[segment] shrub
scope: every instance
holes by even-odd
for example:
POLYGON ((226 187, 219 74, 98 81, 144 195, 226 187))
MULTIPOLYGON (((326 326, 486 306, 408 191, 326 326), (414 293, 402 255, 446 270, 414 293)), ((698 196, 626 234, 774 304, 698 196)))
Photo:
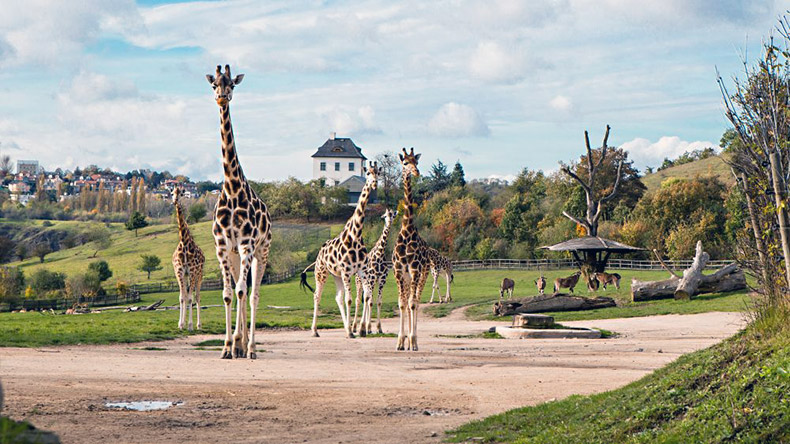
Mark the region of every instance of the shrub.
POLYGON ((41 296, 51 291, 64 289, 66 285, 66 278, 65 274, 51 271, 44 269, 40 269, 30 276, 30 286, 36 295, 41 296))
POLYGON ((113 274, 107 262, 103 260, 99 260, 94 262, 89 265, 88 269, 97 273, 100 281, 103 282, 109 279, 113 274))
POLYGON ((25 279, 22 270, 17 267, 0 267, 0 300, 7 301, 11 301, 17 299, 20 295, 24 286, 25 279))

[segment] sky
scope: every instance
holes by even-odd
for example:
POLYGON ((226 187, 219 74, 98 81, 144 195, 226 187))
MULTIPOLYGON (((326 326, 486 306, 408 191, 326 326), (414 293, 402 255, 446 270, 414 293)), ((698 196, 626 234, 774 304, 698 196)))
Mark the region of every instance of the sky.
POLYGON ((421 170, 440 159, 446 164, 461 162, 468 178, 512 177, 524 168, 552 171, 584 153, 584 130, 589 130, 592 144, 599 146, 607 124, 612 126, 609 145, 624 147, 639 169, 696 148, 716 147, 726 126, 715 68, 728 80, 742 71, 742 59, 757 57, 762 39, 770 33, 787 7, 775 1, 701 0, 657 0, 648 2, 624 0, 356 1, 238 1, 0 0, 0 151, 15 160, 37 159, 49 170, 95 164, 121 171, 148 168, 187 175, 194 180, 222 180, 218 107, 205 77, 219 64, 230 64, 233 74, 246 74, 230 105, 239 156, 246 175, 255 180, 310 179, 313 153, 335 131, 338 137, 351 137, 367 157, 409 146, 422 153, 421 170))

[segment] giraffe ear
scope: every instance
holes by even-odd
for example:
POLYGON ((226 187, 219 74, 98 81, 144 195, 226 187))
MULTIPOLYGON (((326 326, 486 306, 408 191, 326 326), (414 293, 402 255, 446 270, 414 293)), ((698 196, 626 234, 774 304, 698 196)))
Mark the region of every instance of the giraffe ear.
POLYGON ((236 76, 233 81, 234 85, 236 85, 240 84, 244 77, 244 74, 240 74, 236 76))
POLYGON ((421 153, 415 155, 415 160, 418 161, 420 159, 421 153))
POLYGON ((209 74, 207 74, 206 77, 207 81, 211 84, 213 85, 214 81, 215 81, 215 77, 213 75, 209 74))
POLYGON ((398 154, 398 156, 401 162, 405 161, 404 160, 404 158, 402 154, 398 154))

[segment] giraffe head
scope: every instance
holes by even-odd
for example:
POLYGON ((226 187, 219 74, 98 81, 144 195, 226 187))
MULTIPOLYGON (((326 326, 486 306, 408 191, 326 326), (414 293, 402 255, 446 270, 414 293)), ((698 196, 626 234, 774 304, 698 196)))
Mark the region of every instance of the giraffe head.
POLYGON ((401 162, 404 173, 409 176, 419 177, 420 174, 417 165, 421 154, 417 154, 415 155, 413 146, 409 152, 406 151, 405 146, 403 149, 403 153, 398 155, 401 162))
POLYGON ((390 225, 392 222, 397 216, 397 211, 398 210, 394 211, 388 208, 381 217, 384 221, 385 225, 386 226, 390 225))
POLYGON ((182 195, 182 190, 180 186, 176 185, 173 190, 172 193, 172 201, 175 206, 179 203, 179 200, 182 195))
POLYGON ((375 190, 377 187, 378 176, 380 173, 381 169, 377 166, 377 162, 372 162, 368 167, 366 171, 366 185, 370 185, 372 190, 375 190))
POLYGON ((216 75, 207 74, 206 77, 213 89, 215 94, 215 100, 219 106, 224 106, 231 102, 233 90, 242 80, 244 78, 244 74, 240 74, 233 78, 231 77, 231 73, 229 65, 225 65, 225 71, 223 74, 219 64, 216 69, 216 75))

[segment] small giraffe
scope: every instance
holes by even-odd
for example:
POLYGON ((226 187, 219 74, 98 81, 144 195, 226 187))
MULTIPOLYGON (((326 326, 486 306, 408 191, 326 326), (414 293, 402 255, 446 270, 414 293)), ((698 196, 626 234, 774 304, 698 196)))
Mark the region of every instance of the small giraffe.
POLYGON ((413 220, 413 207, 411 177, 420 177, 417 164, 421 154, 415 154, 413 147, 409 153, 403 147, 403 153, 398 155, 402 165, 402 180, 404 188, 404 210, 400 229, 393 252, 393 269, 398 289, 400 324, 397 345, 397 350, 409 349, 414 351, 418 351, 417 336, 417 316, 421 294, 425 284, 430 267, 427 244, 419 235, 413 220))
POLYGON ((452 262, 447 258, 441 255, 436 249, 429 247, 428 250, 428 256, 430 263, 430 271, 433 279, 432 294, 429 303, 433 303, 435 293, 441 289, 438 283, 438 277, 443 274, 446 282, 446 293, 443 299, 440 293, 439 299, 439 303, 448 303, 452 301, 450 286, 453 281, 454 277, 452 269, 452 262))
POLYGON ((202 251, 192 236, 184 215, 180 200, 182 192, 181 188, 177 186, 173 191, 172 198, 175 209, 179 232, 179 241, 172 258, 172 263, 180 291, 179 303, 180 309, 178 328, 183 330, 189 307, 187 327, 189 331, 193 331, 192 312, 192 303, 194 299, 196 306, 196 328, 201 329, 200 289, 203 277, 203 269, 205 257, 202 251))
MULTIPOLYGON (((382 333, 381 321, 380 314, 382 302, 382 294, 390 267, 387 260, 386 251, 387 243, 391 225, 394 220, 397 216, 397 212, 387 209, 382 216, 384 220, 384 226, 381 234, 378 240, 367 256, 367 261, 363 268, 364 274, 369 281, 368 288, 374 290, 378 289, 377 310, 377 327, 378 333, 382 333)), ((371 333, 372 311, 372 293, 370 298, 366 298, 363 302, 362 316, 359 323, 360 329, 364 329, 367 333, 371 333)), ((355 304, 355 314, 354 321, 352 325, 352 331, 356 331, 357 325, 357 313, 363 291, 362 278, 359 273, 356 277, 356 286, 357 294, 355 304)))
MULTIPOLYGON (((350 316, 351 291, 350 286, 351 277, 361 272, 366 261, 367 252, 362 234, 366 206, 372 191, 376 189, 379 170, 377 163, 372 163, 366 171, 366 182, 361 192, 355 211, 347 222, 342 232, 332 239, 324 243, 319 251, 315 262, 302 271, 300 285, 314 291, 314 312, 312 326, 313 336, 318 337, 317 324, 317 317, 324 284, 329 274, 334 277, 336 288, 336 301, 340 311, 347 337, 354 338, 351 327, 350 316), (316 286, 314 290, 307 282, 307 271, 315 266, 315 278, 316 286)), ((363 279, 364 289, 366 297, 370 297, 372 289, 368 287, 368 279, 363 279)), ((364 330, 359 333, 365 337, 364 330)))
POLYGON ((220 121, 224 178, 222 189, 217 203, 212 231, 223 280, 223 299, 225 310, 226 336, 221 358, 226 359, 249 357, 256 360, 255 326, 260 284, 267 264, 271 239, 271 220, 266 206, 249 185, 242 170, 237 155, 228 105, 232 99, 233 90, 242 80, 245 75, 241 74, 232 79, 229 65, 225 65, 225 72, 221 73, 221 67, 217 66, 216 75, 205 75, 215 94, 215 100, 220 110, 220 121), (248 294, 247 280, 250 272, 252 276, 252 288, 250 300, 250 323, 247 329, 245 300, 248 294), (231 337, 232 305, 234 291, 237 299, 235 331, 231 337))

